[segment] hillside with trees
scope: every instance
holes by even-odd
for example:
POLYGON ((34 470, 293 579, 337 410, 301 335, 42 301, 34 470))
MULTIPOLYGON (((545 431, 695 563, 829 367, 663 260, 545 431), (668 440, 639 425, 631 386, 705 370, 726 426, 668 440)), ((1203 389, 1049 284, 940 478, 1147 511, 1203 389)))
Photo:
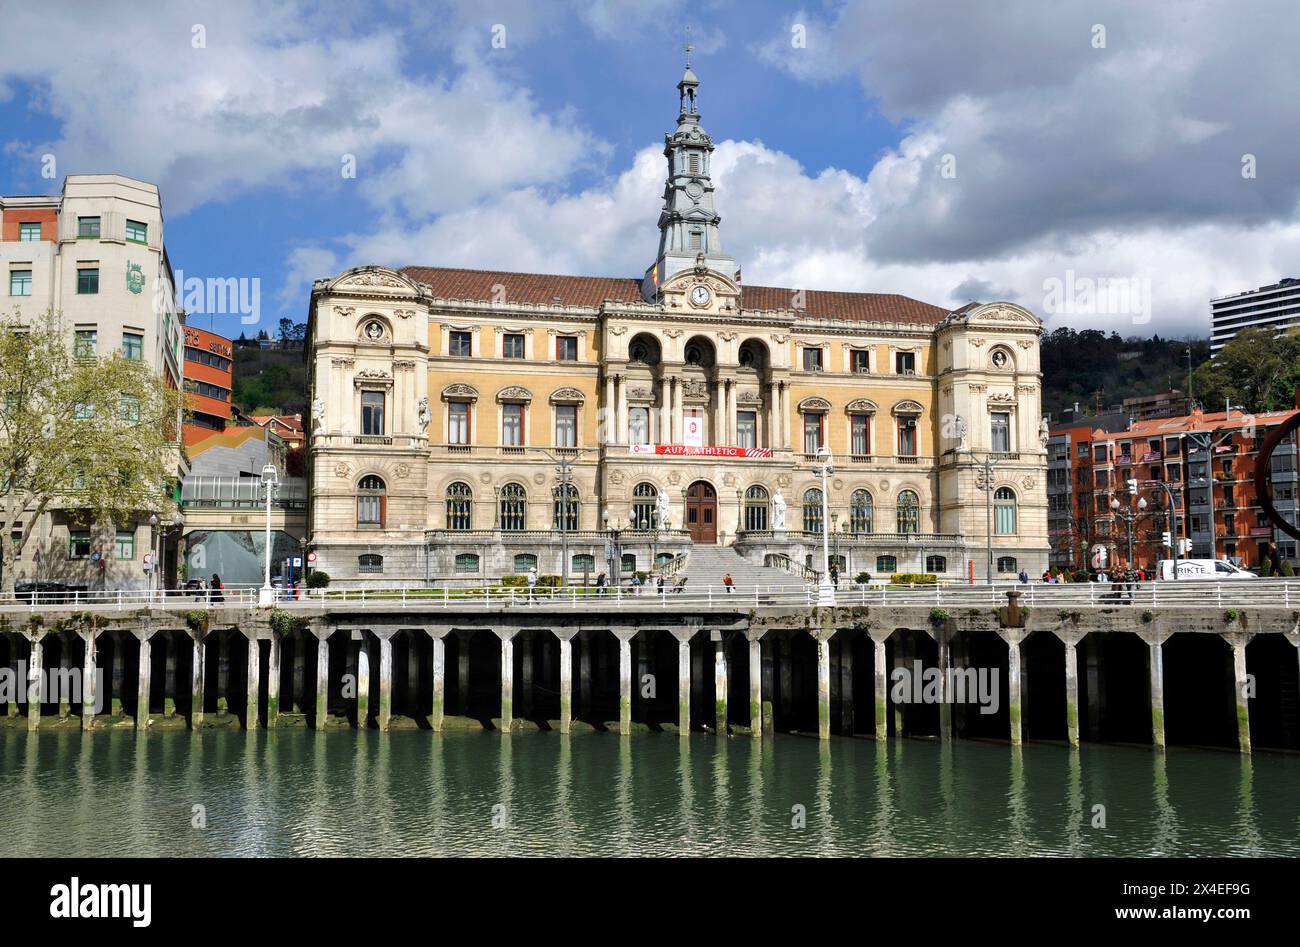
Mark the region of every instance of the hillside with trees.
MULTIPOLYGON (((1043 411, 1055 417, 1078 401, 1081 407, 1119 405, 1126 398, 1166 391, 1172 388, 1185 389, 1187 385, 1189 347, 1193 370, 1209 360, 1209 342, 1204 339, 1163 339, 1157 335, 1147 338, 1122 338, 1118 333, 1087 329, 1083 330, 1061 327, 1043 336, 1041 355, 1043 377, 1043 411)), ((1202 396, 1193 374, 1193 394, 1199 401, 1202 396)))
POLYGON ((265 330, 259 333, 257 338, 250 340, 241 335, 234 347, 233 386, 232 401, 244 412, 258 415, 307 413, 307 369, 302 348, 306 325, 282 320, 278 339, 272 343, 274 347, 261 347, 265 343, 272 342, 265 330))

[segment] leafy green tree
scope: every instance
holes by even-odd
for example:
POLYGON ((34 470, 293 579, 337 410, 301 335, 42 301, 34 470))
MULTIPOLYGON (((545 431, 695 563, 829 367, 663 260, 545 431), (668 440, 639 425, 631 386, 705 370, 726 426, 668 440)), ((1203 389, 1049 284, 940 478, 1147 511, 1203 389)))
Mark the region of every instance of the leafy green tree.
POLYGON ((5 591, 12 591, 15 583, 13 564, 43 514, 58 508, 80 523, 127 523, 143 514, 171 515, 167 481, 174 475, 179 454, 183 396, 139 360, 126 359, 118 352, 106 357, 77 357, 72 350, 71 333, 51 310, 28 323, 16 312, 0 316, 0 514, 3 518, 0 566, 5 591))
POLYGON ((1300 330, 1292 330, 1280 336, 1267 329, 1247 329, 1237 334, 1219 353, 1215 358, 1199 367, 1193 377, 1194 393, 1206 411, 1222 410, 1227 402, 1253 413, 1288 408, 1294 404, 1294 390, 1300 383, 1300 330))

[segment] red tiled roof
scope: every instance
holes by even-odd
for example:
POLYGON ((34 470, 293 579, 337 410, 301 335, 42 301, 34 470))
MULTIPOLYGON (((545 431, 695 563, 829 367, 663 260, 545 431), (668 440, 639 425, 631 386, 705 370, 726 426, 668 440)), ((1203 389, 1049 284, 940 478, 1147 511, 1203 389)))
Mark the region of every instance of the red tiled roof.
MULTIPOLYGON (((513 302, 533 304, 561 304, 596 308, 606 301, 641 302, 640 280, 631 278, 568 276, 434 267, 408 266, 401 271, 418 282, 429 285, 434 296, 439 298, 488 301, 495 297, 494 286, 505 286, 505 298, 513 302)), ((949 310, 896 294, 863 293, 805 290, 803 294, 804 314, 811 319, 833 319, 934 325, 950 314, 949 310)), ((742 289, 742 306, 747 309, 768 310, 793 308, 795 289, 744 285, 742 289)))

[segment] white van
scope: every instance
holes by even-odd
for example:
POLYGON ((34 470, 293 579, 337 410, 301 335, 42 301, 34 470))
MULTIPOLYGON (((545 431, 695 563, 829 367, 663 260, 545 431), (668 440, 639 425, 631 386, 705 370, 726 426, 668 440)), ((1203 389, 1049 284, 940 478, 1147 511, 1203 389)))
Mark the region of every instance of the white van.
POLYGON ((1204 559, 1180 559, 1176 560, 1160 560, 1158 568, 1159 579, 1251 579, 1259 577, 1254 573, 1244 570, 1226 560, 1204 559))

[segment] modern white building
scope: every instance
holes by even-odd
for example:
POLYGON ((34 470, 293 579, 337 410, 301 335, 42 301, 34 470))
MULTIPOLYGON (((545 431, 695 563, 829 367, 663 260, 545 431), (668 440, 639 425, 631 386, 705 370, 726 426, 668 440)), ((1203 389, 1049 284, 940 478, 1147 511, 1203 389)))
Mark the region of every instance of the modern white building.
POLYGON ((1215 355, 1243 329, 1268 328, 1279 334, 1300 325, 1300 278, 1285 278, 1279 282, 1236 294, 1211 299, 1212 332, 1211 337, 1211 356, 1215 355))

